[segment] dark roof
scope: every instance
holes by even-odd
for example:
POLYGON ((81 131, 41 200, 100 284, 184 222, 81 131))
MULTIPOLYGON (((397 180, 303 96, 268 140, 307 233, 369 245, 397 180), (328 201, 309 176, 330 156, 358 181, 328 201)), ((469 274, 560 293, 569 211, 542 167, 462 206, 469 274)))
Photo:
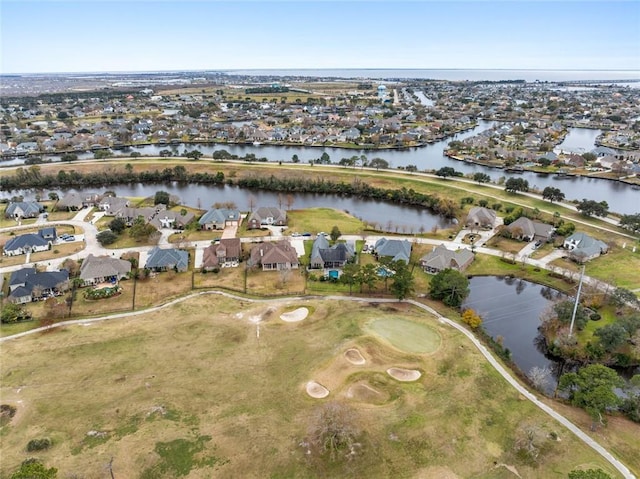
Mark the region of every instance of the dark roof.
POLYGON ((176 267, 180 270, 186 270, 188 267, 188 262, 189 260, 187 251, 172 248, 166 249, 161 249, 155 246, 149 253, 145 267, 153 269, 156 268, 171 268, 176 267))
POLYGON ((12 272, 9 282, 9 286, 17 284, 24 284, 28 275, 32 275, 36 273, 36 268, 27 267, 12 272))
POLYGON ((8 241, 5 245, 4 250, 7 251, 11 251, 26 247, 41 246, 45 246, 50 243, 38 234, 29 233, 15 237, 8 241))
POLYGON ((10 280, 13 281, 15 273, 20 273, 15 277, 25 280, 15 284, 25 283, 24 287, 21 286, 13 290, 9 296, 9 298, 17 298, 31 295, 34 288, 39 287, 46 290, 51 290, 61 283, 68 281, 69 277, 69 274, 67 270, 54 271, 50 272, 35 272, 35 268, 24 268, 13 273, 10 280))

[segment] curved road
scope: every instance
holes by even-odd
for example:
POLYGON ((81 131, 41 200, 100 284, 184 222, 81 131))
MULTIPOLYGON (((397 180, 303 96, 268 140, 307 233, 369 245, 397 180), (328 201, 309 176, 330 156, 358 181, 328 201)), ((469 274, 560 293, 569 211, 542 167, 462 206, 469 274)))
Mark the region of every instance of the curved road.
MULTIPOLYGON (((403 302, 411 304, 429 313, 438 319, 441 323, 449 325, 464 334, 476 347, 487 360, 492 367, 516 390, 543 411, 559 422, 605 459, 623 475, 625 479, 636 479, 629 469, 596 441, 585 433, 568 419, 540 400, 526 388, 518 382, 475 336, 468 330, 454 321, 442 316, 430 307, 414 300, 407 300, 403 302)), ((195 297, 212 294, 221 295, 233 299, 250 302, 265 303, 311 299, 383 303, 398 302, 394 299, 388 299, 335 296, 313 296, 303 297, 297 296, 286 298, 256 300, 235 295, 220 291, 204 291, 189 295, 149 309, 103 316, 89 319, 64 321, 48 327, 43 327, 6 337, 0 339, 0 343, 61 326, 79 325, 108 320, 136 316, 163 309, 195 297)))

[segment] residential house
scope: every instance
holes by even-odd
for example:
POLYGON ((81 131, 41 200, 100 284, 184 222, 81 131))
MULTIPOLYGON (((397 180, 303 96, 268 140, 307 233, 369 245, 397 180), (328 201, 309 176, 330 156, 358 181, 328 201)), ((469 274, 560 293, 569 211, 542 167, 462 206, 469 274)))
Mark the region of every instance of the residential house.
POLYGON ((453 269, 459 272, 463 271, 474 261, 474 255, 471 250, 465 248, 454 251, 447 249, 443 244, 433 248, 433 251, 423 256, 420 260, 420 265, 426 273, 432 274, 436 274, 446 269, 453 269))
POLYGON ((400 240, 381 238, 374 244, 374 251, 378 258, 383 257, 389 257, 393 261, 403 261, 408 264, 410 259, 412 244, 407 240, 400 240))
POLYGON ((189 259, 189 255, 187 251, 172 248, 164 249, 155 246, 148 254, 145 266, 147 268, 156 271, 165 271, 173 269, 181 272, 188 270, 189 259))
POLYGON ((241 242, 239 238, 228 238, 226 239, 222 239, 218 242, 211 245, 204 249, 202 269, 205 270, 209 270, 220 267, 237 266, 242 255, 241 242))
POLYGON ((264 271, 273 271, 298 269, 299 263, 297 253, 294 247, 290 244, 288 240, 284 240, 276 242, 271 242, 259 243, 252 248, 249 262, 249 266, 254 267, 261 266, 264 271))
POLYGON ((50 272, 37 272, 35 268, 23 268, 13 272, 10 277, 9 284, 9 292, 8 301, 18 304, 27 303, 39 299, 54 296, 58 296, 68 289, 68 283, 69 275, 67 270, 54 271, 50 272))
POLYGON ((49 250, 51 247, 56 237, 55 228, 45 228, 36 233, 30 233, 17 236, 7 241, 3 250, 3 254, 7 256, 13 256, 49 250))
POLYGON ((194 214, 186 210, 180 212, 168 210, 164 210, 159 212, 152 217, 149 222, 158 229, 166 228, 177 229, 184 229, 188 223, 189 223, 195 218, 194 214))
POLYGON ((569 257, 574 260, 581 263, 590 260, 608 252, 608 246, 607 244, 584 233, 576 232, 564 240, 563 247, 570 252, 569 257))
POLYGON ((121 279, 126 278, 131 271, 131 263, 128 261, 107 256, 95 256, 91 254, 82 262, 80 269, 80 277, 83 281, 84 285, 92 285, 107 282, 116 284, 121 279))
POLYGON ((239 210, 222 208, 220 209, 212 209, 205 213, 198 221, 202 230, 213 230, 224 229, 227 225, 232 226, 239 226, 241 219, 239 210))
POLYGON ((98 207, 100 210, 105 212, 105 216, 117 216, 124 208, 128 208, 130 206, 130 202, 125 198, 110 196, 106 196, 98 203, 98 207))
POLYGON ((287 223, 287 216, 285 211, 275 207, 260 207, 249 216, 247 225, 247 229, 255 229, 260 228, 263 226, 285 226, 287 223))
POLYGON ((355 256, 355 252, 352 245, 343 243, 338 243, 330 248, 328 241, 324 235, 319 235, 313 243, 310 259, 310 268, 342 268, 349 260, 355 256))
POLYGON ((75 211, 87 207, 92 207, 99 203, 100 195, 96 193, 90 193, 68 192, 57 202, 56 207, 57 210, 75 211))
POLYGON ((496 218, 496 211, 483 207, 472 207, 469 212, 466 219, 465 224, 468 228, 482 228, 491 229, 495 226, 496 218))
POLYGON ((520 217, 505 228, 511 233, 512 238, 531 242, 529 241, 540 240, 546 242, 552 238, 555 231, 554 227, 548 224, 543 223, 531 220, 525 217, 520 217))
POLYGON ((34 218, 38 216, 44 209, 43 205, 37 202, 11 202, 7 207, 5 211, 5 217, 18 219, 21 218, 34 218))

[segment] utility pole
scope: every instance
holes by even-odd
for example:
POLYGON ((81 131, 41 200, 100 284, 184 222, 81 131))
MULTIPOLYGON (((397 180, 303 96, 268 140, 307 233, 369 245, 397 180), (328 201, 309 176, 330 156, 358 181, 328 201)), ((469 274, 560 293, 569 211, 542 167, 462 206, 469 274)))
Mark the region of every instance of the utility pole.
POLYGON ((585 265, 583 265, 580 278, 579 283, 578 289, 572 315, 570 326, 569 335, 567 336, 571 337, 572 335, 575 319, 576 314, 580 296, 584 273, 585 269, 585 265))

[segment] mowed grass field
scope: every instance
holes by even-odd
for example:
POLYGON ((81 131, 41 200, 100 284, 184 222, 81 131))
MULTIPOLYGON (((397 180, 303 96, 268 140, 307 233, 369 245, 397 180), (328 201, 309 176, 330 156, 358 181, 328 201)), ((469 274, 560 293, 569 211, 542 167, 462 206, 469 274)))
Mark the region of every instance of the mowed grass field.
MULTIPOLYGON (((253 303, 206 294, 156 312, 130 318, 70 327, 2 343, 2 403, 18 407, 12 422, 0 429, 2 447, 1 476, 9 475, 25 458, 34 456, 59 469, 58 477, 104 478, 111 459, 115 478, 200 478, 223 477, 261 478, 366 477, 476 478, 517 477, 504 466, 515 469, 522 478, 565 478, 574 467, 599 467, 618 477, 602 459, 506 384, 462 335, 411 306, 398 303, 371 305, 339 301, 292 301, 253 303), (311 459, 303 446, 311 418, 318 407, 331 399, 352 405, 363 430, 360 455, 350 462, 311 459), (367 330, 369 324, 389 317, 425 330, 433 341, 427 354, 409 354, 400 334, 392 345, 367 330), (532 464, 518 452, 529 431, 533 432, 541 452, 537 464, 532 464), (388 367, 416 369, 422 373, 420 380, 402 384, 385 374, 388 367), (313 379, 331 390, 328 399, 313 399, 305 393, 305 384, 313 379), (311 314, 301 322, 287 323, 279 319, 280 313, 307 306, 311 314), (26 453, 28 441, 49 436, 54 446, 42 453, 26 453), (356 347, 366 362, 358 366, 345 359, 345 351, 356 347)), ((640 448, 637 435, 626 452, 640 448)), ((615 431, 606 429, 598 434, 605 436, 615 431)))

